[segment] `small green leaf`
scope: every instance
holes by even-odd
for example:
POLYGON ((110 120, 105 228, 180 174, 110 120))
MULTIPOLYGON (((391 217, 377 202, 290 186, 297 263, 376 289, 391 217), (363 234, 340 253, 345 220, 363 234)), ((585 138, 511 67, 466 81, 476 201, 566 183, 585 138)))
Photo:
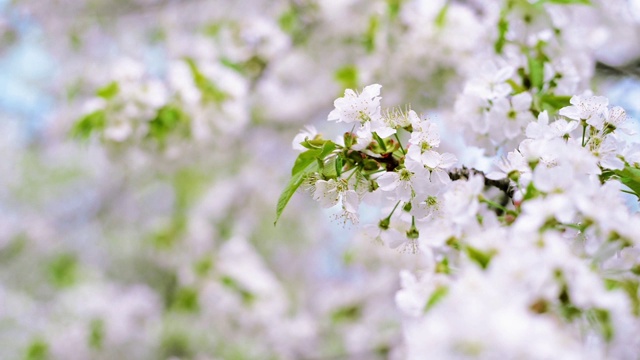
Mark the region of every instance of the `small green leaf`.
POLYGON ((508 31, 509 27, 509 23, 506 18, 507 12, 503 10, 500 17, 498 24, 498 37, 494 45, 494 50, 495 48, 496 53, 501 54, 506 43, 506 35, 508 31))
POLYGON ((424 308, 424 312, 426 313, 441 301, 447 295, 449 290, 448 287, 444 286, 438 286, 434 291, 426 303, 424 308))
POLYGON ((171 307, 177 311, 182 312, 194 313, 200 311, 199 296, 197 289, 189 287, 183 287, 177 291, 173 300, 171 307))
POLYGON ((620 177, 620 181, 625 185, 630 188, 633 192, 638 198, 640 201, 640 169, 633 167, 627 164, 623 170, 614 170, 614 173, 620 177))
POLYGON ((483 269, 487 268, 495 252, 493 251, 486 252, 470 246, 465 246, 465 250, 470 259, 477 263, 483 269))
POLYGON ((170 105, 166 105, 158 110, 156 117, 149 122, 149 131, 147 137, 157 140, 161 143, 165 142, 166 138, 179 129, 182 128, 184 136, 188 135, 190 129, 188 128, 189 118, 180 108, 170 105))
POLYGON ((275 226, 288 202, 295 192, 301 185, 308 174, 319 171, 323 166, 325 158, 335 150, 337 146, 331 141, 325 141, 321 149, 314 149, 301 153, 296 160, 292 169, 292 177, 279 198, 276 211, 276 218, 273 225, 275 226))
POLYGON ((311 173, 318 171, 318 167, 317 162, 313 161, 303 169, 299 170, 295 175, 294 174, 280 196, 277 205, 276 214, 276 218, 274 222, 274 226, 276 225, 284 209, 291 198, 295 192, 300 186, 303 182, 306 176, 311 173))
POLYGON ((44 360, 49 358, 49 346, 44 340, 40 339, 34 339, 29 345, 26 350, 24 357, 25 360, 44 360))
POLYGON ((246 305, 250 305, 256 300, 256 296, 251 292, 245 288, 234 279, 229 276, 222 276, 221 281, 224 286, 240 295, 244 304, 246 305))
POLYGON ((570 105, 571 96, 559 96, 552 94, 543 94, 540 98, 540 102, 542 106, 542 110, 546 110, 550 112, 550 113, 554 113, 558 111, 558 110, 562 108, 570 105))
POLYGON ((94 319, 90 322, 89 329, 89 336, 88 341, 90 347, 97 350, 101 350, 103 347, 105 335, 105 322, 101 319, 94 319))
POLYGON ((393 20, 397 18, 400 12, 403 0, 387 0, 387 5, 388 9, 389 17, 393 20))
POLYGON ((334 77, 337 82, 345 89, 354 89, 358 88, 358 70, 356 66, 352 65, 346 65, 336 70, 334 77))
POLYGON ((383 153, 386 153, 387 149, 386 145, 384 141, 376 132, 372 133, 373 137, 378 144, 381 149, 383 153))
POLYGON ((229 99, 230 95, 225 92, 218 87, 208 78, 203 74, 197 66, 195 61, 190 58, 185 58, 185 62, 186 62, 192 74, 193 79, 195 84, 198 89, 202 94, 202 98, 204 103, 209 103, 220 104, 229 99))
POLYGON ((337 323, 354 322, 358 320, 362 315, 362 309, 360 305, 356 304, 352 305, 345 306, 334 311, 331 315, 331 319, 333 323, 337 323))
POLYGON ((337 177, 340 177, 342 173, 344 164, 344 159, 342 154, 341 154, 336 157, 335 165, 336 173, 337 177))
POLYGON ((323 161, 325 157, 331 153, 336 148, 336 144, 330 141, 325 141, 321 148, 313 148, 300 154, 296 160, 292 169, 292 176, 303 170, 310 164, 318 159, 323 161))
POLYGON ((614 330, 609 311, 605 309, 596 308, 588 310, 587 317, 590 321, 592 326, 593 326, 599 331, 606 342, 610 342, 614 336, 614 330))
POLYGON ((293 7, 282 13, 278 19, 278 23, 281 29, 281 30, 292 35, 299 26, 298 12, 293 7))
POLYGON ((377 16, 374 15, 369 18, 369 25, 367 30, 364 36, 363 43, 365 49, 368 53, 372 53, 375 49, 376 43, 376 35, 379 25, 379 20, 377 16))
POLYGON ((98 110, 86 115, 76 122, 71 129, 70 134, 72 137, 82 139, 88 139, 92 133, 97 131, 101 131, 105 128, 106 124, 106 115, 104 110, 98 110))
POLYGON ((544 62, 537 58, 532 56, 528 57, 529 72, 529 76, 531 83, 532 88, 540 90, 542 87, 544 80, 544 62))
POLYGON ((96 95, 106 100, 112 99, 114 97, 119 93, 119 84, 115 81, 114 81, 109 84, 97 90, 96 95))
POLYGON ((448 0, 438 13, 435 19, 435 23, 436 27, 441 28, 443 28, 446 24, 447 13, 449 8, 449 3, 448 0))
POLYGON ((62 254, 50 262, 48 267, 50 279, 55 286, 59 288, 63 288, 71 286, 76 282, 78 273, 78 265, 77 260, 73 254, 62 254))

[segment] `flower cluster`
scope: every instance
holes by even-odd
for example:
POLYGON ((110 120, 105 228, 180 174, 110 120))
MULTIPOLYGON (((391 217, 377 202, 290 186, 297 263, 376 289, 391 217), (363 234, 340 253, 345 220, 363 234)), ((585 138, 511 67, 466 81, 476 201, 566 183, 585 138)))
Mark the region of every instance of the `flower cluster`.
MULTIPOLYGON (((437 151, 441 141, 436 124, 420 118, 414 110, 380 112, 378 84, 364 89, 364 100, 349 89, 335 103, 336 109, 328 117, 361 124, 358 134, 348 132, 336 144, 315 133, 304 132, 296 137, 306 149, 295 166, 309 156, 320 165, 307 168, 302 173, 314 196, 324 207, 336 205, 341 198, 345 218, 357 222, 358 199, 389 213, 376 224, 364 225, 363 233, 389 246, 418 254, 426 259, 419 274, 402 272, 402 289, 396 295, 397 304, 407 318, 405 333, 409 358, 422 358, 427 354, 443 357, 457 356, 508 357, 518 353, 538 359, 560 354, 581 359, 586 353, 585 333, 596 342, 587 350, 601 357, 613 354, 622 359, 637 350, 640 296, 638 292, 640 259, 635 256, 640 248, 640 217, 624 205, 623 190, 640 198, 639 146, 619 135, 631 131, 623 108, 608 106, 608 99, 588 94, 574 96, 556 113, 540 112, 536 121, 527 106, 522 109, 527 115, 513 132, 523 139, 517 148, 496 161, 495 170, 486 173, 458 166, 455 155, 437 151), (473 308, 468 305, 468 298, 474 298, 473 308), (372 129, 382 129, 383 137, 372 129)), ((510 100, 514 110, 527 98, 526 91, 510 100)), ((489 119, 500 122, 500 116, 489 119)))

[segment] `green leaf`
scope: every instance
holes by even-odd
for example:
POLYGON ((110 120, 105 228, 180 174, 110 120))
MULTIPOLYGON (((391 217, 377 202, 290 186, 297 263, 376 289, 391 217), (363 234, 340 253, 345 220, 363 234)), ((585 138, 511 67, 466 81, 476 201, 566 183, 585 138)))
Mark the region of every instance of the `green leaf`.
POLYGON ((400 12, 403 0, 387 0, 387 5, 388 9, 389 17, 393 20, 397 18, 400 12))
POLYGON ((199 294, 196 288, 189 287, 183 287, 177 291, 173 300, 171 307, 175 310, 181 312, 194 313, 200 311, 199 294))
POLYGON ((373 137, 378 144, 381 149, 383 153, 385 153, 387 152, 387 148, 385 143, 384 140, 376 133, 374 132, 372 133, 373 137))
POLYGON ((226 275, 221 277, 221 282, 224 286, 240 295, 244 304, 246 305, 250 305, 256 300, 256 296, 251 292, 245 288, 234 279, 231 277, 226 275))
POLYGON ((424 310, 425 314, 427 312, 440 302, 441 302, 448 293, 449 289, 445 286, 439 286, 433 292, 425 305, 424 310))
POLYGON ((349 305, 336 309, 331 315, 331 319, 333 323, 337 323, 354 322, 358 320, 362 315, 362 310, 361 306, 357 304, 349 305))
POLYGON ((334 77, 337 82, 345 89, 354 89, 358 88, 358 70, 356 66, 352 65, 346 65, 336 70, 334 77))
POLYGON ((188 135, 189 129, 188 125, 189 121, 188 117, 180 108, 170 105, 166 105, 158 110, 155 118, 149 122, 149 131, 147 137, 155 139, 162 143, 166 140, 166 138, 180 128, 184 130, 184 135, 188 135))
POLYGON ((90 137, 92 133, 97 131, 101 131, 105 128, 106 124, 106 115, 104 110, 98 110, 86 115, 74 124, 70 131, 70 135, 75 138, 86 139, 90 137))
POLYGON ((374 15, 369 18, 369 25, 367 31, 364 36, 363 43, 365 49, 368 53, 372 53, 375 49, 376 43, 375 45, 376 35, 379 25, 379 20, 377 16, 374 15))
POLYGON ((335 166, 337 178, 341 176, 344 164, 344 159, 342 154, 341 154, 336 157, 335 166))
POLYGON ((97 90, 96 95, 106 100, 112 99, 114 97, 119 93, 119 84, 115 81, 114 81, 109 84, 97 90))
POLYGON ((295 175, 306 168, 310 164, 314 162, 318 159, 322 161, 328 155, 336 148, 336 144, 330 141, 325 141, 321 148, 311 149, 300 154, 296 160, 292 169, 291 176, 295 175))
POLYGON ((32 341, 27 348, 24 357, 25 360, 44 360, 49 358, 49 345, 43 340, 38 338, 32 341))
POLYGON ((544 81, 544 62, 536 57, 530 56, 528 58, 529 71, 529 75, 531 83, 531 87, 535 89, 541 89, 544 81))
POLYGON ((299 26, 298 12, 293 7, 282 13, 278 19, 278 23, 281 29, 281 30, 292 35, 299 26))
POLYGON ((498 24, 498 37, 494 45, 494 50, 495 48, 496 53, 501 54, 506 43, 506 35, 508 31, 509 27, 509 23, 506 18, 507 12, 503 10, 500 17, 498 24))
POLYGON ((49 273, 49 277, 53 284, 58 288, 63 288, 71 286, 76 282, 78 273, 78 263, 76 257, 71 254, 62 254, 51 261, 48 266, 49 273))
POLYGON ((465 247, 466 252, 470 259, 474 261, 479 265, 480 265, 482 269, 486 269, 488 266, 495 252, 493 251, 486 252, 470 246, 465 247))
POLYGON ((435 23, 436 27, 441 28, 443 28, 446 24, 446 20, 447 14, 449 7, 449 3, 448 0, 438 13, 435 19, 435 23))
POLYGON ((98 318, 91 320, 89 327, 89 335, 88 342, 90 347, 97 350, 101 350, 103 347, 105 336, 105 324, 103 320, 98 318))
POLYGON ((276 225, 283 211, 290 199, 303 182, 306 176, 310 173, 316 172, 319 168, 316 162, 312 161, 311 163, 307 165, 304 169, 298 170, 296 174, 292 176, 292 177, 280 196, 277 205, 276 214, 276 218, 274 222, 274 226, 276 225))
POLYGON ((544 94, 540 97, 540 101, 543 110, 547 110, 551 113, 555 113, 562 108, 570 105, 571 96, 559 96, 552 94, 544 94))
POLYGON ((306 176, 311 173, 319 171, 322 167, 318 164, 323 164, 325 158, 336 149, 336 144, 331 141, 326 141, 323 145, 321 149, 314 149, 301 153, 296 160, 292 169, 292 177, 280 196, 278 202, 276 212, 276 218, 274 222, 274 226, 276 225, 283 211, 290 199, 303 182, 306 176))
POLYGON ((631 189, 640 201, 640 169, 631 166, 627 164, 623 170, 614 170, 615 174, 619 176, 622 183, 631 189))
POLYGON ((614 330, 609 311, 605 309, 595 308, 587 311, 587 317, 590 321, 591 325, 599 331, 606 342, 610 342, 614 336, 614 330))
POLYGON ((192 74, 193 79, 195 84, 198 89, 202 94, 202 98, 204 103, 209 103, 220 104, 229 99, 230 95, 225 92, 218 87, 208 78, 203 74, 197 66, 194 60, 190 58, 184 58, 192 74))

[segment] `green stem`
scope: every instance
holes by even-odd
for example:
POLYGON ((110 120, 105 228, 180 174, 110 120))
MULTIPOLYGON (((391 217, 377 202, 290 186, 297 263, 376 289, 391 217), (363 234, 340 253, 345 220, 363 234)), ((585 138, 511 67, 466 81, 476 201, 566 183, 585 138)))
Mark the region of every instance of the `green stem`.
POLYGON ((400 148, 404 156, 405 153, 406 155, 406 153, 404 149, 397 133, 397 132, 393 135, 395 135, 395 137, 398 142, 400 148))
POLYGON ((488 199, 481 196, 479 200, 479 201, 499 210, 503 211, 505 213, 516 216, 519 214, 516 211, 508 209, 500 204, 488 199))

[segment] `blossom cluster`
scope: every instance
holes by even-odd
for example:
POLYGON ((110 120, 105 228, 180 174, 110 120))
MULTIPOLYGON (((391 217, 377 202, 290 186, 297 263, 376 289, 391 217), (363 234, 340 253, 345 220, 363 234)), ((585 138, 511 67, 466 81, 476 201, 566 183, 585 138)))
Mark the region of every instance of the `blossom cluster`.
POLYGON ((402 272, 402 289, 396 295, 397 305, 404 314, 408 357, 417 359, 429 354, 439 357, 463 356, 498 357, 521 355, 536 359, 560 355, 564 358, 607 357, 626 358, 638 351, 639 317, 640 216, 625 205, 624 191, 639 197, 640 145, 622 137, 631 131, 624 109, 609 106, 607 98, 587 94, 574 96, 555 115, 542 110, 536 120, 527 105, 525 110, 530 119, 521 125, 525 137, 514 150, 496 160, 495 169, 487 174, 459 166, 455 155, 438 151, 441 141, 436 124, 427 119, 421 119, 414 110, 381 112, 380 85, 374 84, 357 93, 348 89, 327 118, 357 125, 334 143, 313 132, 303 132, 294 140, 307 149, 297 160, 310 156, 322 166, 303 169, 307 188, 324 208, 343 202, 341 218, 357 223, 360 200, 389 214, 376 224, 363 225, 364 234, 392 248, 400 248, 426 258, 419 273, 402 272), (473 308, 467 302, 473 297, 473 308))

